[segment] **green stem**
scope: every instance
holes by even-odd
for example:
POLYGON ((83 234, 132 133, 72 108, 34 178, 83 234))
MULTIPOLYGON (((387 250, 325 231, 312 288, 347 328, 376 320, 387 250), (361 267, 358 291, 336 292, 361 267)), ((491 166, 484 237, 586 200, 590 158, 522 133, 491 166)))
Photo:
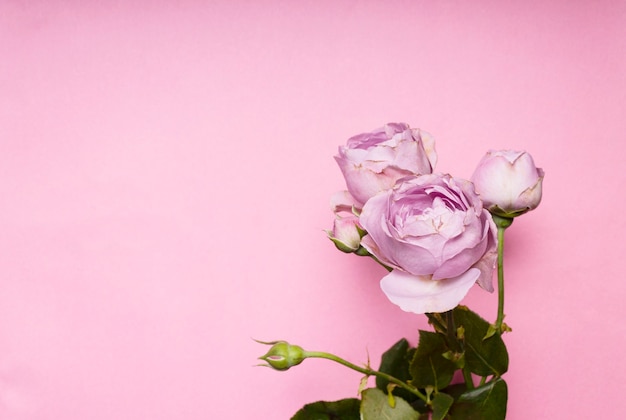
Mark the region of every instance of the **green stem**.
POLYGON ((504 231, 512 224, 513 219, 492 215, 497 228, 498 245, 497 246, 497 261, 498 283, 498 311, 495 325, 497 333, 502 333, 502 327, 504 316, 504 277, 503 264, 504 260, 503 256, 504 250, 504 231))
POLYGON ((457 352, 461 352, 462 350, 461 346, 456 335, 456 328, 455 324, 452 310, 445 312, 447 326, 446 324, 446 330, 448 341, 450 346, 454 346, 453 350, 457 352))
POLYGON ((475 386, 469 368, 465 365, 462 369, 463 377, 466 384, 466 389, 471 390, 475 388, 475 386))
POLYGON ((362 246, 360 246, 354 253, 359 256, 370 257, 379 264, 383 267, 390 273, 393 269, 382 262, 376 257, 368 251, 362 246))
POLYGON ((392 383, 393 383, 415 395, 427 403, 429 402, 427 396, 425 395, 416 388, 386 373, 373 370, 367 367, 361 367, 332 354, 324 352, 306 351, 304 353, 305 358, 321 358, 333 361, 345 366, 351 369, 369 376, 375 376, 383 378, 392 383))
POLYGON ((496 322, 496 331, 501 332, 501 329, 504 317, 504 283, 503 260, 504 236, 504 228, 498 227, 498 254, 497 261, 498 283, 498 310, 496 322))
MULTIPOLYGON (((457 335, 457 330, 455 325, 453 311, 452 310, 445 312, 447 323, 447 327, 446 327, 449 345, 454 346, 454 350, 460 353, 464 351, 464 346, 462 341, 458 339, 457 335)), ((462 369, 463 377, 466 384, 467 390, 474 389, 474 385, 470 370, 467 365, 464 365, 462 369)))

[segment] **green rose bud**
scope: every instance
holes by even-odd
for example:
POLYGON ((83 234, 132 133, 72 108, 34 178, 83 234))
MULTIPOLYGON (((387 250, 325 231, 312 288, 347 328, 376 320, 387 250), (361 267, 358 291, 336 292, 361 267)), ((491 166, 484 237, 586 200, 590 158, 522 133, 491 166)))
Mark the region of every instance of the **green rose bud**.
POLYGON ((290 344, 284 341, 265 342, 254 340, 262 344, 272 345, 272 346, 267 353, 259 358, 267 363, 267 365, 260 365, 271 367, 277 370, 282 371, 286 370, 301 363, 306 357, 306 352, 299 346, 290 344))

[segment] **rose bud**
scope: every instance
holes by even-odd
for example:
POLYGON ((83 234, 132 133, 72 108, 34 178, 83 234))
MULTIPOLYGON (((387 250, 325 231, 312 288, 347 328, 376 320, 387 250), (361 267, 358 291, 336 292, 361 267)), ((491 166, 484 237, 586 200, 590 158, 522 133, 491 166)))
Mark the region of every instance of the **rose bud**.
POLYGON ((258 359, 263 360, 269 364, 265 365, 260 365, 274 368, 280 371, 288 370, 288 369, 301 363, 306 358, 304 350, 299 346, 290 344, 284 341, 265 342, 254 340, 262 344, 272 345, 272 346, 267 353, 258 359))
POLYGON ((434 147, 434 139, 427 133, 418 129, 412 129, 405 123, 389 123, 383 127, 368 133, 359 134, 348 139, 347 144, 339 148, 339 153, 335 158, 344 176, 348 190, 356 201, 358 209, 371 197, 382 191, 392 188, 398 179, 408 176, 431 173, 437 161, 437 157, 434 147))
POLYGON ((351 253, 357 250, 360 245, 361 235, 358 228, 358 218, 354 216, 343 217, 337 216, 334 222, 332 231, 327 231, 328 237, 341 252, 351 253))
POLYGON ((513 218, 537 207, 541 201, 542 193, 542 182, 545 174, 542 169, 536 167, 531 155, 523 151, 501 150, 490 150, 479 163, 471 179, 486 208, 495 215, 507 218, 513 218))
POLYGON ((341 191, 334 194, 331 200, 331 207, 336 216, 332 230, 327 230, 326 232, 329 238, 341 252, 351 253, 359 249, 361 238, 365 232, 358 226, 358 220, 356 204, 357 204, 348 191, 341 191))

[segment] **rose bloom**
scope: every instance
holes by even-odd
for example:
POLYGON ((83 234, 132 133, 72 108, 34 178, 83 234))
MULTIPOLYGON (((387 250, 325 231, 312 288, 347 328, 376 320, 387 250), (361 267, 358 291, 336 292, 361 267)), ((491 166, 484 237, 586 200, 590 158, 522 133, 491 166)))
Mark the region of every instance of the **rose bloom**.
POLYGON ((411 175, 431 173, 437 161, 437 157, 434 147, 434 140, 431 135, 418 129, 411 129, 407 123, 390 123, 374 131, 354 136, 347 140, 347 145, 339 147, 339 153, 335 158, 345 178, 348 190, 355 199, 361 206, 371 197, 382 191, 392 188, 398 179, 411 175))
POLYGON ((496 227, 488 211, 483 208, 481 200, 475 192, 471 182, 438 173, 401 179, 394 188, 379 194, 367 201, 360 216, 360 224, 368 233, 360 243, 382 263, 394 269, 381 280, 381 288, 391 301, 406 311, 415 313, 442 312, 452 309, 459 303, 476 282, 487 291, 494 291, 491 282, 497 253, 496 227))
POLYGON ((523 151, 501 150, 490 150, 480 161, 472 177, 474 184, 485 206, 493 213, 500 216, 512 218, 535 208, 539 205, 542 195, 542 184, 544 173, 542 169, 536 167, 531 155, 523 151))

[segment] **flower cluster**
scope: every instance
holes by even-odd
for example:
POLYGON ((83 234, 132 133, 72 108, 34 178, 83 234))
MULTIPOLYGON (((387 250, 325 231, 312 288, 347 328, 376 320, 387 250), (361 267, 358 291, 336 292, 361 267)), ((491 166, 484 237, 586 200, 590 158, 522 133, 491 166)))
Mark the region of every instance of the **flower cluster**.
POLYGON ((326 359, 365 375, 359 386, 359 398, 349 398, 332 402, 320 401, 304 405, 291 420, 311 420, 323 418, 359 418, 364 420, 421 418, 466 420, 475 419, 505 420, 507 410, 508 388, 503 376, 508 370, 509 358, 502 334, 512 330, 504 322, 504 233, 516 217, 537 207, 541 200, 544 173, 526 152, 509 150, 489 151, 479 163, 470 181, 435 171, 437 156, 432 135, 403 123, 390 123, 379 129, 351 137, 335 158, 344 176, 347 189, 332 195, 331 206, 335 217, 333 228, 326 233, 340 251, 372 258, 388 270, 379 284, 390 301, 406 311, 425 315, 434 331, 419 330, 419 343, 413 348, 404 337, 382 354, 379 369, 374 369, 368 364, 359 366, 328 352, 310 351, 284 341, 260 342, 272 347, 261 358, 264 366, 283 371, 312 358, 326 359), (490 292, 494 291, 492 276, 497 264, 498 313, 492 324, 460 303, 474 284, 490 292), (376 387, 367 389, 367 378, 376 376, 376 387))
POLYGON ((496 228, 490 212, 506 218, 512 218, 536 207, 540 202, 543 171, 535 167, 532 157, 527 152, 507 151, 491 151, 482 159, 471 181, 433 172, 437 159, 432 135, 404 123, 390 123, 379 129, 350 138, 335 158, 345 178, 347 189, 336 194, 330 202, 336 216, 333 229, 327 233, 341 251, 373 256, 391 271, 381 281, 381 288, 390 300, 406 311, 417 313, 443 312, 455 308, 475 283, 487 291, 493 291, 492 276, 497 254, 496 228))

